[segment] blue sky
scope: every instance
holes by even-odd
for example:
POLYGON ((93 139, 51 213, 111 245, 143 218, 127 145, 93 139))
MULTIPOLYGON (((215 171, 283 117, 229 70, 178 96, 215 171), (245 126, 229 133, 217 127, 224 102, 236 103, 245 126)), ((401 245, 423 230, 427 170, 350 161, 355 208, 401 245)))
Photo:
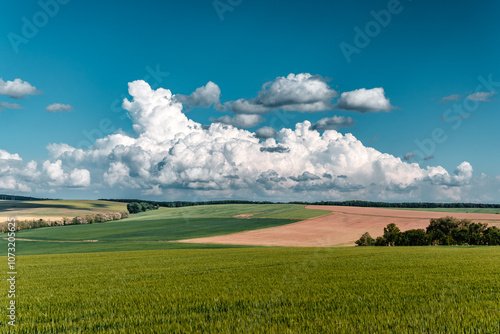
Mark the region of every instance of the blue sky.
MULTIPOLYGON (((18 154, 23 162, 0 159, 4 164, 0 192, 79 198, 137 196, 166 199, 174 197, 252 198, 265 197, 287 200, 290 188, 294 196, 314 199, 357 198, 377 199, 378 189, 365 190, 373 183, 384 188, 383 200, 500 201, 500 194, 496 185, 500 160, 493 147, 498 140, 499 108, 500 52, 498 44, 500 4, 494 1, 354 1, 194 1, 125 1, 115 2, 43 1, 9 2, 1 5, 0 77, 6 82, 19 79, 37 88, 37 93, 18 99, 0 94, 0 103, 17 103, 22 109, 3 108, 0 112, 0 149, 12 155, 18 154), (310 156, 291 170, 278 172, 278 178, 287 179, 280 185, 257 188, 256 180, 269 170, 277 171, 271 156, 269 165, 246 173, 241 167, 229 172, 240 176, 241 184, 223 185, 207 176, 202 181, 213 186, 200 186, 201 179, 178 178, 170 183, 150 178, 109 183, 104 178, 114 160, 111 152, 106 167, 86 160, 70 164, 68 155, 50 156, 48 144, 62 144, 92 150, 85 144, 118 132, 136 139, 142 135, 133 129, 134 122, 141 122, 119 106, 124 98, 134 99, 128 92, 128 83, 143 79, 154 89, 161 87, 186 96, 211 81, 219 87, 221 104, 242 99, 253 103, 264 83, 272 82, 291 73, 316 76, 338 95, 330 98, 331 105, 315 112, 301 112, 289 107, 283 122, 283 108, 271 108, 260 115, 260 123, 244 129, 253 133, 264 126, 295 129, 295 124, 306 121, 314 124, 323 118, 351 117, 355 125, 335 128, 341 134, 352 133, 362 145, 401 159, 403 164, 416 162, 421 170, 441 166, 450 174, 440 183, 433 178, 437 172, 416 173, 415 181, 399 181, 373 174, 362 182, 355 182, 356 173, 350 176, 353 187, 335 189, 336 185, 314 178, 298 182, 291 180, 306 172, 321 178, 333 163, 312 163, 318 156, 310 156), (363 110, 353 105, 342 111, 338 108, 342 93, 383 87, 382 99, 391 105, 387 110, 363 110), (429 143, 436 128, 444 139, 429 145, 436 147, 420 155, 417 141, 429 143), (366 34, 367 27, 375 27, 366 46, 356 45, 357 27, 366 34), (453 171, 464 161, 472 165, 472 176, 463 177, 453 171), (17 174, 14 169, 22 170, 32 160, 36 162, 35 177, 17 174), (394 9, 387 24, 376 23, 373 13, 387 13, 388 6, 394 9), (48 112, 45 108, 54 103, 70 105, 72 111, 48 112), (69 182, 86 173, 70 173, 75 169, 89 171, 90 182, 69 182), (348 44, 358 49, 346 59, 341 46, 348 44), (61 160, 61 180, 48 166, 61 160), (446 113, 451 108, 463 108, 468 115, 458 120, 456 112, 446 113), (439 188, 435 197, 428 195, 430 185, 439 188), (404 193, 391 191, 394 183, 405 189, 404 193), (29 31, 26 22, 35 25, 37 32, 29 31), (459 96, 446 102, 439 101, 454 94, 459 96), (103 119, 109 129, 105 132, 100 125, 103 119)), ((207 126, 222 116, 235 117, 229 103, 224 107, 190 105, 185 101, 183 112, 190 120, 207 126)), ((291 146, 284 147, 285 137, 279 136, 263 146, 290 148, 290 159, 301 159, 291 146)), ((152 157, 152 149, 136 142, 156 164, 169 157, 152 157)), ((139 174, 123 158, 120 163, 128 166, 128 178, 139 174)), ((345 176, 340 165, 333 176, 345 176)), ((164 148, 169 145, 161 140, 154 144, 164 148)), ((179 174, 181 167, 173 163, 172 168, 179 174)), ((211 169, 209 163, 195 168, 211 169)), ((366 96, 355 96, 370 104, 366 96)), ((235 161, 225 161, 234 167, 235 161)))

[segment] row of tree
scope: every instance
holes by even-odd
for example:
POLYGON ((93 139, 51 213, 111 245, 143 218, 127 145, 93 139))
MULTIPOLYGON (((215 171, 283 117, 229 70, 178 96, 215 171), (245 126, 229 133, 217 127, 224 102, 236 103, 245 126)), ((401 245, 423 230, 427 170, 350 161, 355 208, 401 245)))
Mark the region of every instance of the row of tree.
POLYGON ((384 235, 373 239, 368 232, 362 235, 360 239, 355 242, 359 246, 414 246, 437 245, 500 245, 500 229, 495 226, 489 226, 485 223, 478 223, 465 219, 461 220, 449 216, 436 219, 431 219, 430 223, 426 230, 422 229, 413 229, 401 232, 395 223, 388 224, 384 231, 384 235))
MULTIPOLYGON (((278 203, 267 201, 258 201, 236 200, 215 200, 211 201, 201 201, 197 202, 187 201, 147 201, 147 203, 161 207, 183 207, 192 206, 207 205, 230 204, 276 204, 278 203)), ((126 203, 131 203, 136 202, 140 204, 146 202, 139 199, 99 199, 105 201, 110 201, 126 203)))
POLYGON ((0 200, 19 201, 34 201, 51 200, 47 198, 39 198, 26 196, 12 195, 4 194, 0 194, 0 200))
POLYGON ((157 210, 159 207, 159 205, 154 203, 146 202, 132 202, 127 204, 127 209, 130 214, 133 214, 147 211, 152 210, 157 210))
MULTIPOLYGON (((118 212, 106 213, 91 214, 83 216, 79 216, 71 218, 65 217, 58 219, 53 220, 43 219, 17 220, 15 222, 15 230, 18 231, 27 229, 31 229, 43 227, 61 226, 68 225, 73 225, 88 224, 99 223, 127 218, 129 216, 129 212, 123 211, 118 212)), ((0 222, 0 233, 4 233, 8 232, 9 222, 0 222)))

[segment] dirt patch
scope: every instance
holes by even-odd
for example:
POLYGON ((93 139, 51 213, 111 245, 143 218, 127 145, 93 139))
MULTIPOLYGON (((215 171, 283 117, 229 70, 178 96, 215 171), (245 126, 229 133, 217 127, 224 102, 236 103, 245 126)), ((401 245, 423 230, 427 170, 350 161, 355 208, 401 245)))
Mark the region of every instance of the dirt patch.
POLYGON ((498 215, 492 214, 457 213, 414 211, 374 208, 319 206, 310 205, 305 208, 318 210, 334 211, 323 216, 285 225, 274 227, 219 236, 181 240, 176 242, 225 244, 242 245, 278 246, 307 247, 344 246, 353 246, 355 241, 365 232, 369 232, 372 237, 382 236, 384 227, 391 223, 395 223, 403 231, 420 228, 425 229, 429 224, 430 218, 437 218, 449 215, 462 219, 471 219, 475 221, 481 221, 495 225, 499 219, 498 215))
POLYGON ((470 219, 476 221, 482 221, 487 222, 500 221, 500 215, 496 214, 478 213, 439 212, 427 211, 398 210, 396 209, 374 208, 355 207, 341 206, 309 205, 305 207, 308 209, 323 210, 343 213, 348 214, 352 214, 374 216, 393 217, 408 218, 425 219, 438 218, 448 216, 452 216, 461 219, 470 219))

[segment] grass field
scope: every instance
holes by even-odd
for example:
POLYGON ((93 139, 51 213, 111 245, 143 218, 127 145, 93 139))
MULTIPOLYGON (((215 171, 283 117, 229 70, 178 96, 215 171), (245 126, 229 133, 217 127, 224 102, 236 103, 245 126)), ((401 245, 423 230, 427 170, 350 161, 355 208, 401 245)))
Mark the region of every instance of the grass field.
MULTIPOLYGON (((28 239, 37 241, 29 241, 17 240, 17 251, 19 255, 102 252, 109 251, 167 249, 180 248, 219 248, 228 246, 198 245, 190 245, 166 242, 183 239, 212 236, 283 225, 328 213, 320 210, 309 210, 300 205, 279 204, 265 205, 242 204, 240 205, 221 205, 174 208, 164 208, 133 215, 125 219, 105 223, 51 227, 20 231, 15 234, 18 239, 28 239), (255 214, 247 217, 233 217, 246 214, 255 214), (99 240, 96 242, 81 242, 89 240, 99 240)), ((6 248, 6 240, 0 240, 0 247, 6 248)))
POLYGON ((194 218, 228 218, 243 214, 253 214, 247 218, 270 218, 293 219, 308 219, 326 214, 321 210, 314 210, 304 209, 304 205, 290 204, 222 204, 220 205, 207 205, 173 208, 163 208, 158 211, 151 211, 134 215, 134 219, 150 220, 161 217, 161 219, 176 218, 183 218, 187 219, 194 218))
POLYGON ((97 224, 75 225, 43 228, 21 231, 17 233, 18 238, 23 238, 41 240, 66 240, 75 241, 88 240, 111 241, 173 241, 185 238, 209 236, 232 233, 241 231, 281 225, 296 221, 297 220, 259 218, 251 219, 229 218, 191 218, 187 220, 181 218, 149 220, 138 220, 131 218, 121 220, 97 224))
MULTIPOLYGON (((269 248, 174 250, 32 256, 18 257, 17 306, 18 322, 17 333, 233 333, 237 332, 272 333, 498 333, 500 329, 500 247, 451 247, 367 248, 269 248)), ((7 305, 6 294, 0 294, 0 304, 7 305)), ((7 291, 6 281, 2 279, 1 290, 7 291)))

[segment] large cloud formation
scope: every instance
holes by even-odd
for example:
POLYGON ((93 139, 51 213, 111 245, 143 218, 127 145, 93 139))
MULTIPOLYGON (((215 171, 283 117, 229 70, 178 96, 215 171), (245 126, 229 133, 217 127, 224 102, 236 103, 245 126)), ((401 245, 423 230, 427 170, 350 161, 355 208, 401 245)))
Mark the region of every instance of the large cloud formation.
POLYGON ((11 154, 5 150, 0 150, 0 189, 12 192, 28 192, 39 191, 47 193, 56 188, 77 188, 82 189, 91 186, 91 176, 89 171, 85 169, 74 168, 66 171, 63 168, 61 159, 51 162, 48 160, 44 161, 42 167, 38 169, 38 164, 34 161, 24 163, 21 157, 17 154, 11 154))
MULTIPOLYGON (((52 144, 48 146, 52 162, 45 162, 40 172, 48 185, 55 187, 68 186, 107 189, 114 194, 132 191, 145 195, 171 199, 178 198, 204 199, 211 198, 237 198, 283 200, 317 200, 357 198, 395 200, 411 199, 458 200, 462 198, 462 188, 467 186, 472 178, 472 167, 466 162, 460 164, 452 176, 441 166, 422 168, 417 163, 407 163, 398 158, 365 146, 351 134, 343 134, 331 129, 345 119, 325 120, 316 127, 326 129, 322 134, 308 121, 297 123, 294 129, 285 128, 276 132, 266 128, 254 133, 218 121, 207 127, 190 119, 182 112, 183 106, 168 89, 153 90, 145 81, 135 81, 129 84, 129 93, 133 99, 125 99, 123 104, 133 123, 134 135, 118 133, 99 139, 88 149, 78 149, 65 144, 52 144)), ((290 103, 294 101, 269 99, 262 93, 261 101, 277 104, 290 103)), ((37 171, 36 166, 31 165, 31 169, 37 171)))

